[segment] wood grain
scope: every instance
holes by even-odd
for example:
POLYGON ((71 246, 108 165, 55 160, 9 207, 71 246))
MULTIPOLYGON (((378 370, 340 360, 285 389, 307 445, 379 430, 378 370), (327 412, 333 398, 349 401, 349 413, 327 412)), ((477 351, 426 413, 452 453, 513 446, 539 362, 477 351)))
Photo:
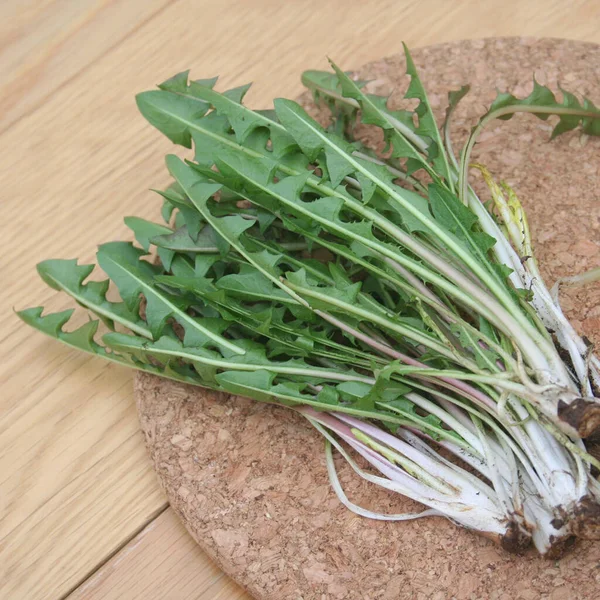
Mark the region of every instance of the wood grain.
POLYGON ((3 2, 0 11, 0 70, 3 74, 5 92, 0 100, 0 132, 6 129, 23 115, 39 106, 53 92, 107 52, 144 23, 157 15, 174 0, 146 0, 142 2, 132 2, 125 0, 30 0, 15 2, 3 2))
MULTIPOLYGON (((125 1, 6 0, 0 4, 0 139, 2 151, 0 221, 2 228, 0 314, 0 598, 60 599, 125 544, 165 506, 145 455, 132 402, 130 373, 71 352, 25 328, 10 310, 42 303, 55 310, 68 306, 66 299, 42 286, 36 275, 34 265, 43 258, 78 256, 89 262, 97 243, 129 236, 121 221, 124 214, 156 217, 159 203, 147 189, 166 183, 162 159, 173 148, 137 116, 133 94, 189 66, 198 77, 222 73, 221 87, 256 81, 248 99, 252 106, 266 106, 273 96, 296 96, 301 90, 299 75, 304 68, 325 68, 328 54, 346 69, 397 51, 403 38, 412 47, 459 38, 517 34, 555 36, 600 42, 600 5, 595 1, 565 3, 554 0, 449 3, 444 1, 330 1, 222 0, 125 1)), ((159 542, 144 549, 145 561, 163 553, 159 542)), ((153 575, 169 577, 157 567, 153 575)), ((197 598, 205 591, 198 581, 197 598)))
POLYGON ((187 532, 172 510, 168 509, 157 518, 70 596, 69 600, 149 600, 154 599, 201 600, 250 600, 250 596, 220 571, 218 567, 208 560, 187 532))

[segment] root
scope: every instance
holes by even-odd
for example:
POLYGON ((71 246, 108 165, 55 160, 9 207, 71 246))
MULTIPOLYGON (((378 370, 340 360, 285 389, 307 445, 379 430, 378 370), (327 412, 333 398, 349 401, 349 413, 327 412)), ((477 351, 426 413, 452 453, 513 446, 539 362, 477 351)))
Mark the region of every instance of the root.
POLYGON ((530 532, 523 529, 522 525, 517 520, 511 520, 509 523, 505 534, 499 538, 500 546, 505 550, 511 553, 520 554, 524 552, 530 545, 532 540, 530 532))
POLYGON ((559 419, 573 427, 578 433, 581 438, 587 438, 600 431, 600 403, 595 399, 578 398, 567 404, 563 400, 559 400, 558 405, 558 415, 559 419))
POLYGON ((574 544, 576 540, 576 535, 565 535, 565 536, 558 538, 551 537, 550 541, 551 543, 550 547, 543 557, 551 560, 555 560, 561 558, 574 544))
POLYGON ((581 499, 577 504, 573 511, 569 526, 570 531, 576 536, 582 539, 595 540, 600 540, 600 505, 595 499, 588 495, 581 499))

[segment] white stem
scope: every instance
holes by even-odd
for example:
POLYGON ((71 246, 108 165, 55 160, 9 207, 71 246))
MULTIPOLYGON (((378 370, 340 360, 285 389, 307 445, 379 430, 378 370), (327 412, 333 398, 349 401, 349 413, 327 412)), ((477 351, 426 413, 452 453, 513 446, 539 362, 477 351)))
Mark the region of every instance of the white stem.
MULTIPOLYGON (((499 262, 505 264, 514 270, 509 277, 511 282, 516 289, 529 289, 533 295, 532 304, 546 328, 555 332, 560 346, 569 353, 581 383, 588 395, 592 395, 584 368, 584 362, 582 358, 586 351, 586 345, 565 317, 560 307, 556 304, 541 277, 533 277, 524 266, 519 257, 483 204, 471 188, 469 188, 468 200, 469 206, 476 214, 483 230, 497 240, 492 250, 499 262)), ((562 383, 572 387, 571 377, 566 377, 562 383)), ((600 375, 597 380, 600 384, 600 375)))
POLYGON ((453 482, 449 484, 451 488, 455 487, 453 480, 456 474, 454 471, 459 467, 446 468, 405 442, 390 434, 368 423, 352 418, 346 418, 346 415, 336 413, 331 415, 339 420, 385 444, 409 459, 412 463, 411 468, 415 464, 420 471, 415 475, 418 477, 425 476, 423 480, 427 485, 438 486, 438 482, 429 481, 432 476, 439 480, 443 484, 444 488, 439 490, 443 493, 449 493, 447 482, 453 482))
MULTIPOLYGON (((326 461, 329 478, 333 488, 340 501, 350 510, 356 514, 376 520, 393 521, 399 521, 412 520, 420 518, 436 516, 444 517, 444 514, 434 509, 427 509, 417 513, 385 514, 369 510, 352 503, 347 497, 339 480, 336 469, 332 451, 333 444, 326 431, 317 422, 310 421, 326 438, 326 461)), ((364 479, 366 479, 364 471, 357 466, 354 470, 364 479)))
POLYGON ((535 494, 526 492, 524 495, 524 510, 526 520, 533 525, 532 538, 535 547, 541 555, 546 554, 551 548, 555 540, 560 539, 568 535, 568 531, 564 525, 560 528, 556 528, 553 524, 556 516, 549 508, 539 501, 535 494))
POLYGON ((377 459, 372 451, 368 453, 364 452, 365 447, 354 440, 344 438, 349 445, 361 453, 363 457, 386 477, 375 476, 360 470, 342 446, 321 427, 321 432, 344 457, 349 463, 353 469, 367 480, 388 490, 397 492, 445 514, 449 518, 467 528, 500 536, 506 534, 506 521, 504 515, 500 512, 492 499, 485 495, 477 488, 472 488, 466 484, 461 486, 462 492, 459 496, 446 499, 430 490, 420 494, 404 486, 400 482, 395 480, 396 473, 390 469, 393 465, 384 459, 377 459), (394 479, 387 479, 391 474, 394 479))
POLYGON ((404 396, 416 405, 437 417, 444 423, 453 429, 457 433, 471 446, 477 451, 482 453, 483 448, 479 441, 478 437, 475 435, 457 419, 439 406, 433 402, 414 392, 409 392, 404 396))
MULTIPOLYGON (((457 466, 449 461, 424 442, 415 434, 405 429, 400 429, 397 436, 406 441, 424 454, 431 456, 435 460, 447 466, 452 470, 456 470, 457 466)), ((479 478, 467 471, 461 470, 461 474, 469 480, 473 486, 477 488, 483 493, 489 495, 495 495, 494 490, 479 478)), ((488 472, 485 476, 489 479, 489 470, 488 465, 484 463, 488 472)))
POLYGON ((480 421, 476 421, 479 437, 484 450, 486 461, 489 471, 491 480, 497 495, 500 503, 503 508, 504 512, 508 515, 512 513, 510 500, 498 467, 496 460, 496 455, 492 451, 488 442, 488 438, 480 421))
POLYGON ((557 506, 568 506, 572 502, 579 499, 576 482, 577 478, 573 471, 565 450, 546 429, 533 419, 529 418, 529 413, 516 397, 511 396, 508 401, 518 417, 525 421, 522 425, 525 435, 519 436, 521 445, 531 459, 539 474, 546 483, 552 505, 557 506))

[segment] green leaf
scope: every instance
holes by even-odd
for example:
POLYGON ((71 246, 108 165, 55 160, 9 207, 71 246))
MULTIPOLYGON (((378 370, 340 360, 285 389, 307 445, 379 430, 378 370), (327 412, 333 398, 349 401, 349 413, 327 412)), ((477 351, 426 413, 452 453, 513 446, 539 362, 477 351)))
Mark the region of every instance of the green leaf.
POLYGON ((360 288, 358 283, 343 289, 314 285, 307 279, 305 271, 301 270, 294 273, 287 273, 287 279, 290 283, 290 287, 302 297, 307 299, 313 309, 326 311, 346 316, 350 315, 360 322, 364 321, 382 329, 388 335, 396 336, 426 346, 435 352, 452 360, 456 358, 455 353, 451 352, 433 336, 420 327, 416 327, 412 319, 403 318, 390 312, 373 298, 368 297, 368 303, 362 295, 358 296, 360 288))
MULTIPOLYGON (((545 86, 539 84, 534 77, 533 82, 533 90, 526 98, 518 99, 510 93, 499 93, 491 105, 487 115, 509 106, 527 106, 531 107, 540 106, 548 106, 557 105, 555 97, 551 90, 545 86)), ((539 112, 541 113, 532 113, 540 119, 545 120, 550 116, 549 113, 539 112)), ((511 118, 513 113, 497 116, 498 119, 506 120, 511 118)))
POLYGON ((240 215, 228 216, 219 218, 215 218, 209 210, 208 201, 222 187, 220 184, 209 181, 197 171, 187 165, 174 155, 169 155, 166 159, 167 168, 186 192, 196 209, 205 221, 209 223, 213 230, 217 235, 216 243, 223 255, 227 254, 231 245, 239 251, 241 250, 237 241, 241 234, 247 229, 253 226, 253 221, 244 218, 240 215))
MULTIPOLYGON (((221 93, 214 90, 215 79, 192 81, 186 89, 178 92, 193 99, 201 99, 210 105, 214 110, 205 122, 206 128, 199 127, 197 134, 212 135, 217 134, 221 139, 229 137, 227 130, 229 125, 234 131, 234 139, 238 142, 248 142, 258 128, 265 128, 269 130, 272 142, 272 153, 277 156, 283 156, 295 142, 279 123, 273 111, 253 111, 245 107, 241 103, 244 96, 250 86, 246 85, 221 93)), ((253 136, 258 140, 256 147, 261 153, 266 153, 264 133, 253 136)), ((204 153, 202 149, 197 149, 196 159, 200 162, 204 153)), ((181 119, 181 115, 169 114, 167 118, 181 119)))
POLYGON ((157 129, 176 144, 191 148, 191 140, 190 127, 194 121, 205 114, 209 108, 208 104, 200 100, 166 91, 157 90, 144 92, 136 96, 137 106, 143 116, 157 129))
POLYGON ((152 238, 156 236, 172 234, 173 232, 171 228, 159 224, 137 217, 130 216, 124 218, 124 222, 127 227, 132 230, 138 242, 147 253, 150 248, 152 238))
POLYGON ((460 89, 448 92, 448 104, 442 129, 444 136, 445 144, 448 155, 452 162, 454 167, 457 169, 459 168, 458 162, 453 152, 450 134, 450 125, 453 114, 462 98, 464 98, 470 90, 470 85, 463 85, 460 89))
POLYGON ((307 405, 319 410, 329 411, 335 406, 336 411, 358 416, 375 418, 387 422, 398 423, 402 421, 392 415, 375 411, 371 412, 338 404, 334 405, 336 391, 325 391, 325 386, 317 397, 301 392, 303 386, 286 382, 274 385, 275 377, 267 371, 259 371, 249 374, 228 371, 217 375, 216 380, 221 387, 231 393, 248 397, 265 402, 275 402, 279 404, 292 406, 297 405, 307 405))
POLYGON ((470 90, 470 85, 463 85, 459 89, 448 92, 448 105, 446 115, 446 119, 448 119, 456 108, 461 100, 465 97, 470 90))
POLYGON ((264 115, 245 108, 241 102, 250 85, 246 85, 224 93, 224 94, 219 93, 207 86, 196 86, 194 90, 195 95, 208 103, 219 113, 227 117, 236 136, 236 140, 241 144, 252 131, 258 127, 270 127, 274 123, 264 115))
MULTIPOLYGON (((293 137, 303 152, 311 162, 315 161, 324 147, 323 138, 328 135, 324 128, 308 115, 304 109, 297 103, 293 101, 279 98, 274 101, 274 105, 277 116, 286 129, 293 137)), ((343 146, 347 151, 352 147, 344 141, 343 146)))
POLYGON ((330 386, 323 386, 317 395, 317 401, 322 404, 331 405, 332 408, 339 404, 339 395, 335 388, 330 386))
MULTIPOLYGON (((254 224, 238 215, 216 218, 212 215, 207 204, 208 199, 211 195, 211 189, 220 188, 220 184, 207 183, 200 174, 190 167, 181 162, 177 157, 168 157, 167 162, 170 172, 184 188, 192 201, 204 218, 224 239, 230 245, 268 279, 285 291, 294 299, 299 300, 295 294, 281 283, 279 274, 275 267, 279 257, 275 254, 271 254, 267 249, 259 252, 251 252, 246 249, 240 239, 242 234, 254 224)), ((219 162, 221 170, 230 169, 228 164, 219 162)))
MULTIPOLYGON (((333 124, 340 132, 344 131, 349 121, 356 118, 358 104, 351 99, 344 98, 341 93, 341 87, 338 78, 333 74, 328 72, 312 70, 308 70, 302 73, 302 84, 312 92, 315 103, 323 102, 328 105, 335 118, 333 124)), ((368 82, 356 80, 356 84, 360 89, 368 82)))
POLYGON ((260 370, 253 373, 244 373, 233 371, 227 371, 217 375, 216 379, 220 386, 228 392, 233 394, 246 396, 259 401, 267 402, 275 400, 270 392, 273 386, 273 381, 275 378, 275 374, 264 370, 260 370))
POLYGON ((432 211, 437 221, 458 238, 470 252, 484 266, 493 274, 497 275, 496 271, 492 269, 490 261, 487 254, 497 241, 484 232, 473 230, 479 221, 476 215, 458 199, 455 195, 439 185, 431 184, 429 188, 429 197, 432 211))
POLYGON ((187 90, 188 85, 187 85, 189 73, 189 70, 187 70, 177 74, 166 80, 162 83, 158 85, 159 89, 176 93, 185 93, 187 90))
POLYGON ((125 303, 131 311, 137 312, 142 294, 146 301, 146 320, 153 338, 157 339, 164 331, 168 319, 172 318, 184 328, 186 336, 194 338, 195 335, 206 336, 219 347, 240 354, 245 352, 237 345, 208 329, 186 312, 188 302, 171 296, 156 286, 154 279, 162 270, 140 259, 145 253, 126 242, 112 242, 100 246, 97 256, 98 263, 116 285, 125 303))
POLYGON ((222 289, 227 291, 233 295, 245 299, 273 301, 284 303, 296 303, 291 297, 273 284, 271 280, 266 277, 259 271, 249 265, 242 265, 240 273, 227 275, 219 279, 216 285, 217 289, 222 289))
POLYGON ((406 59, 407 73, 410 76, 411 80, 407 91, 405 97, 418 99, 419 103, 415 111, 418 116, 419 124, 416 131, 419 135, 428 136, 431 140, 428 150, 429 159, 433 161, 437 171, 447 184, 451 186, 452 179, 446 155, 439 130, 424 87, 421 82, 414 62, 406 44, 403 44, 406 59))
MULTIPOLYGON (((178 213, 175 220, 176 227, 179 228, 185 225, 190 236, 195 238, 198 234, 203 224, 201 217, 192 204, 182 191, 171 189, 174 187, 170 185, 170 189, 164 191, 154 190, 165 199, 173 209, 178 208, 178 213), (179 223, 182 219, 185 223, 179 223)), ((177 183, 177 188, 181 187, 177 183)))
POLYGON ((371 393, 373 389, 373 385, 362 383, 364 382, 344 382, 336 386, 336 390, 344 401, 350 402, 352 407, 364 410, 375 410, 375 403, 371 393))
MULTIPOLYGON (((301 231, 304 236, 313 228, 316 234, 319 227, 353 242, 359 242, 369 248, 393 260, 413 265, 422 272, 426 271, 422 265, 400 254, 400 249, 390 244, 383 243, 373 234, 371 220, 377 220, 377 212, 365 208, 345 194, 319 183, 318 190, 331 195, 311 202, 305 202, 299 197, 306 186, 314 185, 306 172, 281 179, 278 183, 271 183, 269 174, 273 168, 271 163, 259 157, 250 157, 242 153, 237 153, 221 150, 219 164, 222 175, 215 174, 214 176, 254 202, 275 212, 280 216, 288 229, 301 231), (339 214, 343 206, 348 206, 366 217, 364 221, 344 222, 340 219, 339 214), (290 211, 287 217, 283 215, 283 211, 290 211)), ((415 196, 408 194, 405 206, 415 200, 415 196)), ((419 207, 412 205, 413 212, 419 212, 419 207)), ((369 165, 376 171, 377 165, 369 165)), ((209 171, 203 171, 205 175, 209 175, 209 171)))
MULTIPOLYGON (((138 242, 147 253, 150 250, 151 240, 156 236, 168 234, 172 234, 172 230, 162 225, 154 223, 138 217, 125 217, 124 222, 134 233, 135 237, 138 242)), ((165 269, 169 270, 174 256, 174 252, 166 248, 158 248, 158 255, 165 269)))
POLYGON ((450 330, 456 335, 463 348, 471 352, 474 357, 478 367, 493 373, 498 370, 497 361, 501 359, 498 354, 492 350, 482 341, 480 337, 476 335, 474 330, 458 322, 449 325, 450 330))
POLYGON ((583 104, 583 108, 588 114, 582 118, 582 131, 589 135, 600 136, 600 110, 588 98, 584 98, 583 104))
MULTIPOLYGON (((325 132, 322 127, 313 121, 300 106, 293 102, 285 100, 275 100, 275 108, 281 120, 292 134, 304 151, 316 155, 323 149, 337 153, 367 178, 372 180, 382 192, 389 196, 390 202, 406 213, 410 213, 434 239, 455 251, 466 262, 472 259, 457 246, 442 225, 431 218, 428 212, 422 211, 422 203, 419 196, 392 183, 393 175, 382 166, 352 156, 347 152, 346 143, 325 132), (418 204, 414 204, 418 197, 418 204)), ((379 227, 387 232, 394 232, 395 239, 402 239, 404 244, 409 243, 406 237, 399 238, 397 228, 375 211, 369 211, 347 197, 341 196, 345 205, 363 216, 370 216, 379 227)), ((411 251, 421 244, 414 239, 410 244, 411 251)), ((360 222, 359 226, 364 233, 364 224, 360 222)), ((353 229, 352 224, 345 229, 353 229)))
MULTIPOLYGON (((43 307, 36 307, 17 312, 17 314, 25 323, 43 333, 75 349, 86 352, 115 363, 186 383, 199 385, 199 380, 187 369, 180 365, 166 363, 161 366, 140 361, 128 354, 120 354, 113 351, 107 351, 105 347, 97 343, 94 338, 98 327, 98 321, 90 321, 74 331, 68 332, 62 330, 69 320, 74 310, 70 310, 42 316, 43 307)), ((142 340, 134 336, 126 336, 134 339, 142 340)))
POLYGON ((43 307, 36 307, 17 312, 17 314, 24 322, 45 334, 58 340, 70 346, 83 351, 94 354, 101 354, 104 350, 93 340, 98 327, 98 321, 90 321, 79 328, 71 332, 66 332, 62 329, 67 323, 75 310, 71 309, 60 312, 42 316, 43 307))
POLYGON ((509 93, 499 93, 491 105, 486 114, 481 117, 480 123, 493 118, 508 120, 517 112, 526 111, 543 120, 547 120, 552 115, 557 115, 559 119, 552 132, 551 139, 563 133, 574 129, 581 124, 583 132, 590 135, 600 135, 600 111, 589 99, 584 98, 582 105, 575 95, 561 88, 562 101, 558 102, 554 94, 549 88, 538 83, 534 78, 532 91, 527 97, 520 99, 509 93))
MULTIPOLYGON (((225 356, 204 346, 188 346, 181 343, 175 336, 164 336, 153 342, 134 336, 117 333, 109 333, 102 337, 107 346, 119 352, 135 355, 148 362, 150 356, 160 361, 176 359, 191 363, 203 377, 208 377, 209 382, 214 380, 216 372, 224 369, 249 373, 264 370, 286 377, 297 378, 304 383, 346 380, 361 381, 367 378, 349 370, 340 370, 315 367, 298 358, 285 361, 273 361, 268 359, 263 345, 248 339, 238 340, 238 344, 245 349, 244 357, 231 353, 225 356)), ((222 333, 229 325, 220 319, 202 319, 202 324, 214 333, 222 333)))
POLYGON ((319 301, 315 297, 311 302, 312 306, 324 307, 322 306, 332 307, 333 302, 337 301, 344 305, 349 304, 355 304, 362 285, 361 282, 346 285, 336 286, 320 286, 312 284, 308 281, 306 270, 303 268, 295 272, 287 272, 287 279, 297 288, 308 289, 313 290, 320 295, 324 294, 326 298, 319 301))
POLYGON ((364 93, 357 84, 336 65, 330 61, 340 83, 343 96, 357 101, 362 111, 361 119, 363 123, 377 126, 384 131, 384 138, 393 148, 392 156, 396 158, 407 158, 413 167, 409 171, 424 168, 436 181, 439 177, 415 147, 414 143, 423 141, 413 137, 412 113, 405 111, 398 111, 392 112, 387 105, 387 99, 379 96, 364 93), (403 135, 398 127, 402 127, 403 135))
POLYGON ((123 302, 112 302, 106 299, 106 293, 109 287, 109 280, 97 282, 92 281, 84 284, 84 280, 89 276, 94 269, 94 265, 78 265, 76 260, 68 260, 54 259, 41 262, 37 266, 38 273, 45 283, 54 289, 64 291, 81 305, 97 314, 109 328, 114 329, 114 322, 118 322, 132 331, 146 337, 151 337, 150 331, 136 312, 131 310, 123 302))
POLYGON ((429 209, 429 204, 428 199, 424 198, 418 194, 409 190, 403 190, 403 196, 410 201, 411 206, 417 210, 422 216, 419 218, 415 216, 414 212, 408 210, 404 205, 397 203, 391 205, 392 209, 399 213, 403 223, 407 230, 412 233, 418 231, 428 233, 429 229, 426 225, 426 219, 431 219, 432 215, 429 209))
MULTIPOLYGON (((323 92, 332 92, 338 94, 341 92, 341 87, 339 79, 336 75, 326 71, 312 70, 307 70, 302 73, 301 80, 304 86, 316 93, 316 99, 320 98, 323 92)), ((353 80, 353 82, 359 89, 365 86, 369 82, 366 80, 353 80)), ((351 73, 344 73, 348 77, 351 73)))
POLYGON ((188 228, 185 224, 174 232, 170 230, 168 234, 158 235, 150 239, 150 242, 158 247, 170 250, 174 252, 186 252, 204 254, 213 254, 219 252, 217 236, 214 231, 209 225, 205 225, 196 237, 192 238, 189 233, 188 228))

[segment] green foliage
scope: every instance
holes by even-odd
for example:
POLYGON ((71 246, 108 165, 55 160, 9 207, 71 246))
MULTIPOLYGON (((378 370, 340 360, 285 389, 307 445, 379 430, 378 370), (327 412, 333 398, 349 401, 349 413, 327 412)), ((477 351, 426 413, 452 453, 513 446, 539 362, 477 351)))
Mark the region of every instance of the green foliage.
POLYGON ((582 103, 572 94, 561 88, 562 102, 558 102, 554 94, 549 88, 538 83, 534 77, 532 92, 525 98, 519 99, 507 92, 499 93, 487 111, 472 130, 461 154, 461 161, 459 179, 459 196, 465 201, 467 194, 467 172, 470 162, 471 152, 480 133, 487 124, 494 119, 507 120, 520 111, 529 113, 543 120, 547 120, 552 115, 558 117, 558 121, 552 132, 551 139, 561 134, 580 126, 583 133, 596 136, 600 135, 600 110, 588 98, 584 98, 582 103))
POLYGON ((111 302, 105 297, 109 287, 109 280, 84 282, 94 269, 94 265, 78 265, 76 260, 67 260, 55 259, 41 262, 36 266, 40 276, 49 286, 57 290, 65 292, 81 305, 96 314, 110 329, 114 329, 116 322, 145 337, 152 337, 146 324, 135 311, 130 310, 124 302, 111 302))
MULTIPOLYGON (((431 439, 449 441, 478 454, 478 445, 468 441, 472 414, 509 436, 511 426, 494 408, 502 399, 502 381, 518 386, 526 374, 536 382, 538 358, 556 351, 531 318, 528 291, 514 288, 508 278, 510 271, 493 253, 500 240, 488 234, 481 219, 456 190, 456 181, 467 168, 456 164, 447 135, 441 134, 410 53, 406 50, 409 99, 419 100, 414 110, 390 108, 389 98, 368 93, 364 85, 333 63, 333 73, 305 72, 303 82, 332 110, 333 124, 324 126, 293 100, 275 99, 273 111, 253 111, 242 104, 248 85, 223 92, 215 90, 216 78, 190 81, 187 70, 136 96, 141 115, 174 143, 193 150, 193 159, 167 155, 165 164, 174 181, 161 192, 163 225, 133 216, 124 219, 138 243, 112 242, 99 246, 97 261, 110 280, 87 281, 94 267, 71 260, 51 260, 38 264, 38 273, 51 288, 63 291, 110 329, 101 339, 96 319, 71 332, 65 329, 73 311, 42 316, 41 307, 17 313, 27 324, 65 344, 118 363, 185 382, 282 405, 350 415, 386 424, 392 432, 402 425, 431 439), (380 129, 389 149, 384 160, 352 137, 356 120, 380 129), (107 300, 110 281, 117 288, 122 301, 107 300), (458 410, 463 417, 459 428, 452 419, 458 410), (426 400, 417 406, 415 390, 426 400)), ((549 89, 535 83, 533 93, 522 101, 509 94, 500 94, 475 130, 493 118, 507 118, 524 109, 541 118, 560 116, 552 136, 580 126, 585 133, 600 134, 597 108, 565 91, 560 104, 549 89)), ((450 93, 447 119, 467 90, 450 93)))
POLYGON ((75 310, 71 309, 60 312, 42 316, 43 311, 43 307, 36 307, 17 312, 17 314, 24 322, 49 336, 54 338, 72 347, 89 353, 101 355, 106 358, 109 358, 108 354, 94 341, 94 337, 98 328, 98 321, 89 321, 84 325, 73 331, 68 332, 63 330, 75 310))
POLYGON ((558 101, 553 93, 549 88, 538 83, 534 78, 532 91, 527 97, 520 99, 507 92, 499 93, 487 112, 481 120, 486 120, 493 118, 505 120, 509 119, 517 112, 528 112, 543 120, 547 120, 552 115, 558 116, 558 121, 552 132, 551 139, 561 134, 574 129, 581 125, 582 131, 590 135, 600 135, 600 110, 586 97, 581 104, 576 96, 561 88, 562 102, 558 101))
POLYGON ((418 125, 415 130, 417 134, 429 138, 430 142, 427 148, 427 153, 429 158, 435 166, 438 173, 441 173, 448 186, 452 187, 450 171, 440 133, 425 90, 406 44, 403 44, 406 59, 407 73, 410 78, 410 83, 405 97, 417 99, 419 102, 415 112, 418 118, 418 125))

